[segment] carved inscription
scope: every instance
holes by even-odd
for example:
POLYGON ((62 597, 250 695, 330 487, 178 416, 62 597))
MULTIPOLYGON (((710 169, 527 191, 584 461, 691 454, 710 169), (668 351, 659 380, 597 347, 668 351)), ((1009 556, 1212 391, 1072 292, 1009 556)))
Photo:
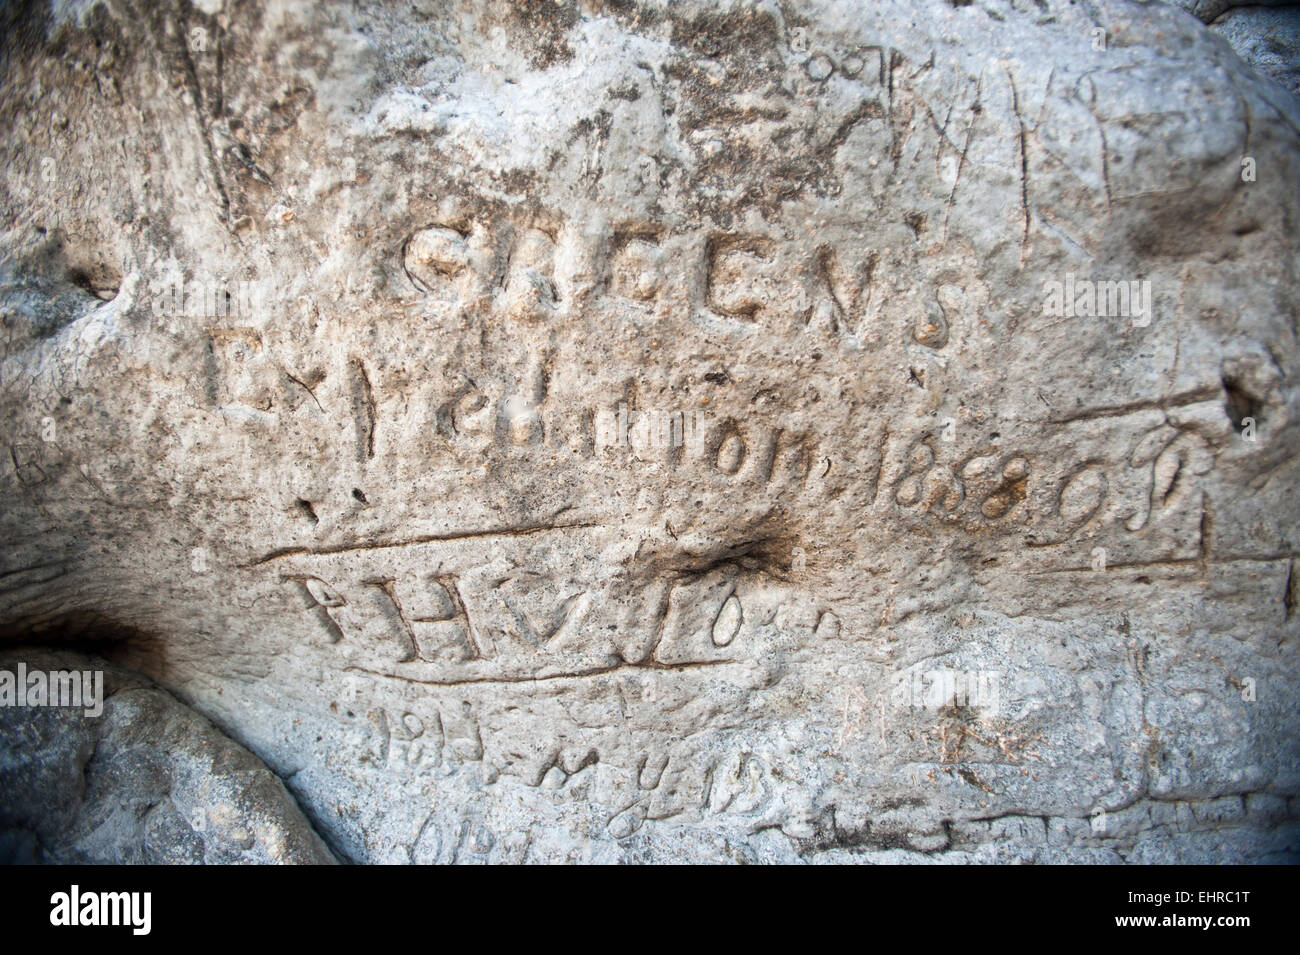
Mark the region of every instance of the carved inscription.
MULTIPOLYGON (((747 619, 744 609, 743 576, 736 567, 724 566, 701 576, 675 576, 628 591, 597 582, 581 562, 560 585, 508 568, 526 565, 526 559, 556 561, 556 551, 510 546, 511 535, 502 535, 494 546, 413 544, 330 554, 302 554, 270 559, 282 581, 298 590, 304 611, 316 618, 324 643, 335 646, 357 670, 437 685, 545 680, 598 675, 639 667, 668 667, 727 664, 749 658, 753 649, 744 647, 747 619), (407 570, 423 564, 436 568, 426 572, 407 570), (459 569, 447 569, 453 559, 459 569)), ((582 540, 583 531, 559 528, 538 533, 582 540)))

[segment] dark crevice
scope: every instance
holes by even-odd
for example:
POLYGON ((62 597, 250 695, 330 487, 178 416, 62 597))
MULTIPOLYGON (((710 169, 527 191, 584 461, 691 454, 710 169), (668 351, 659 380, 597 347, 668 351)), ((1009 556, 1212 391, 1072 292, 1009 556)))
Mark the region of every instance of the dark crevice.
POLYGON ((296 501, 295 505, 299 511, 314 525, 319 523, 319 519, 311 502, 301 498, 296 501))
POLYGON ((1222 380, 1225 396, 1225 411, 1235 431, 1240 434, 1246 427, 1246 419, 1251 419, 1257 429, 1262 423, 1263 401, 1249 392, 1239 380, 1225 376, 1222 380))
POLYGON ((30 620, 19 619, 0 623, 0 649, 14 648, 24 646, 73 651, 103 656, 109 659, 117 659, 111 654, 133 647, 150 646, 156 641, 155 635, 115 620, 100 612, 89 610, 79 610, 44 619, 30 620))
POLYGON ((1288 622, 1293 618, 1298 600, 1300 600, 1300 593, 1296 593, 1300 588, 1300 582, 1296 577, 1296 560, 1291 560, 1288 564, 1287 578, 1285 583, 1283 596, 1284 616, 1284 622, 1288 622))

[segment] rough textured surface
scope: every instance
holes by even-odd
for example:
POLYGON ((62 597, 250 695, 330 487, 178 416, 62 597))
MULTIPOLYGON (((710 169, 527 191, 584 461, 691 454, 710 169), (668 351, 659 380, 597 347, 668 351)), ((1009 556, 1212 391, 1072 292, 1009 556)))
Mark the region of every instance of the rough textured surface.
POLYGON ((1272 8, 1294 6, 1296 0, 1166 0, 1172 5, 1182 8, 1208 25, 1220 20, 1226 13, 1258 8, 1272 8))
POLYGON ((1271 77, 1292 93, 1300 96, 1300 5, 1294 0, 1254 0, 1250 2, 1235 0, 1166 0, 1172 5, 1183 9, 1209 26, 1214 33, 1224 38, 1236 53, 1261 75, 1271 77))
POLYGON ((1212 24, 1211 29, 1224 37, 1241 57, 1263 75, 1271 76, 1292 93, 1300 96, 1300 7, 1293 6, 1285 9, 1272 9, 1257 7, 1231 9, 1212 24))
POLYGON ((1300 853, 1297 434, 1299 100, 1254 73, 1202 24, 1166 4, 1042 2, 253 4, 77 4, 8 15, 0 122, 5 129, 0 618, 14 640, 90 634, 215 720, 277 771, 338 855, 355 861, 776 860, 1280 861, 1300 853), (1147 282, 1152 304, 1059 314, 1045 304, 1054 283, 1147 282), (973 699, 930 692, 937 671, 982 680, 973 699), (645 432, 678 411, 682 441, 658 447, 645 432))
POLYGON ((84 710, 42 706, 0 708, 0 862, 77 864, 166 863, 331 863, 334 858, 302 815, 282 783, 256 757, 224 735, 207 720, 143 678, 95 658, 65 651, 0 651, 0 669, 16 674, 20 661, 30 670, 104 671, 104 713, 89 717, 84 710))

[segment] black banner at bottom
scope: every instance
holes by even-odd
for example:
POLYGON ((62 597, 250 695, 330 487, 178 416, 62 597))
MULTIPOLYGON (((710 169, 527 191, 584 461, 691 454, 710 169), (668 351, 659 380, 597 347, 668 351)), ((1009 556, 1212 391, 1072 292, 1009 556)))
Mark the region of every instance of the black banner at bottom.
POLYGON ((854 934, 933 932, 970 940, 991 933, 1033 931, 1037 938, 1079 940, 1132 938, 1183 945, 1195 938, 1213 944, 1231 945, 1284 931, 1291 918, 1283 909, 1287 874, 1268 867, 935 867, 868 867, 804 873, 771 872, 752 883, 738 873, 637 871, 601 872, 599 884, 588 883, 589 872, 552 873, 542 885, 528 872, 475 873, 389 868, 298 869, 49 867, 0 869, 0 919, 15 940, 34 935, 113 939, 129 945, 154 941, 236 941, 346 944, 352 938, 387 937, 393 929, 446 919, 535 935, 567 925, 626 930, 653 911, 656 923, 680 917, 691 936, 710 923, 728 939, 775 919, 796 924, 819 912, 822 919, 851 919, 854 934))

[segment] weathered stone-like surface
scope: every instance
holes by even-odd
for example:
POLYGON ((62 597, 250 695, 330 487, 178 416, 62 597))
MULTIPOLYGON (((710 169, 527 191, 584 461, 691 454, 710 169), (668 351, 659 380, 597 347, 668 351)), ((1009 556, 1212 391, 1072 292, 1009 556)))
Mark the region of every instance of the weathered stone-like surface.
POLYGON ((1182 8, 1207 24, 1212 24, 1223 18, 1225 14, 1257 8, 1282 7, 1294 5, 1294 0, 1166 0, 1172 5, 1182 8))
POLYGON ((1225 38, 1239 55, 1261 74, 1269 76, 1300 97, 1300 8, 1294 7, 1276 10, 1253 7, 1230 10, 1213 23, 1212 30, 1225 38))
POLYGON ((258 759, 203 718, 146 679, 92 657, 65 651, 0 651, 0 670, 18 674, 20 662, 30 671, 103 671, 103 713, 52 706, 2 707, 0 713, 0 857, 5 863, 119 864, 124 863, 331 863, 335 861, 278 779, 258 759))
POLYGON ((1255 74, 1193 18, 1160 3, 639 3, 629 2, 417 5, 69 5, 6 30, 3 422, 0 619, 21 640, 74 632, 127 634, 113 651, 219 722, 277 771, 338 854, 361 861, 934 859, 1076 861, 1276 861, 1298 852, 1296 343, 1300 102, 1255 74), (1151 312, 1068 316, 1044 308, 1050 282, 1150 282, 1151 312), (619 409, 685 413, 682 447, 608 443, 619 409), (977 675, 988 692, 962 706, 907 691, 936 671, 977 675))
POLYGON ((1182 8, 1208 25, 1213 32, 1223 37, 1237 54, 1261 75, 1273 78, 1292 93, 1300 96, 1300 10, 1293 0, 1254 0, 1245 3, 1238 0, 1166 0, 1173 5, 1182 8))

